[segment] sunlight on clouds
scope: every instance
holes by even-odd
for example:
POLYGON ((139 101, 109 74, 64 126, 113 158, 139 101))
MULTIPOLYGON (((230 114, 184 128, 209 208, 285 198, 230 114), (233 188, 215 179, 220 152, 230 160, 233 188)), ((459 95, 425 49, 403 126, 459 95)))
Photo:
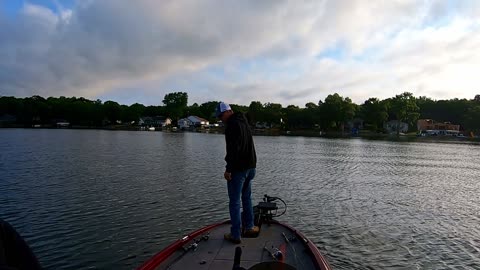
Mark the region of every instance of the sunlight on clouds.
POLYGON ((189 91, 192 102, 204 102, 210 100, 231 100, 236 103, 248 103, 252 100, 258 100, 300 105, 310 101, 316 102, 335 92, 352 98, 358 104, 370 97, 388 98, 404 90, 435 98, 474 97, 480 80, 473 70, 480 65, 479 56, 474 53, 480 46, 480 29, 478 21, 480 2, 476 1, 338 1, 315 1, 304 3, 285 1, 260 2, 216 1, 144 1, 90 0, 77 2, 70 10, 58 4, 56 10, 28 3, 21 10, 21 16, 0 22, 0 39, 8 41, 0 43, 0 54, 3 60, 0 64, 0 94, 17 96, 40 95, 72 95, 90 98, 105 96, 115 99, 116 89, 123 89, 119 97, 125 97, 128 89, 132 89, 132 95, 139 91, 155 100, 173 90, 189 91))
POLYGON ((40 23, 49 24, 53 26, 54 25, 58 22, 58 17, 54 12, 47 8, 42 6, 27 3, 23 6, 22 11, 23 15, 29 18, 30 19, 37 19, 37 22, 40 23))

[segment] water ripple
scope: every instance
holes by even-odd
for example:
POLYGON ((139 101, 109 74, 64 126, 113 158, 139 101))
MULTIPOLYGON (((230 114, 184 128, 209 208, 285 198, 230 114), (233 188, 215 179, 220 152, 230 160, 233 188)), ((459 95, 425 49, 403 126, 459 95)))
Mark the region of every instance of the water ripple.
MULTIPOLYGON (((226 184, 223 178, 225 146, 223 135, 185 133, 121 132, 76 130, 0 130, 0 216, 13 224, 31 245, 45 269, 132 269, 159 250, 186 233, 208 224, 226 219, 228 215, 226 184)), ((330 140, 315 138, 269 137, 255 137, 258 157, 258 171, 253 183, 256 201, 266 194, 279 196, 288 202, 288 213, 280 219, 302 230, 322 251, 335 269, 480 269, 480 204, 477 193, 480 188, 480 147, 467 144, 413 143, 355 140, 330 140)))

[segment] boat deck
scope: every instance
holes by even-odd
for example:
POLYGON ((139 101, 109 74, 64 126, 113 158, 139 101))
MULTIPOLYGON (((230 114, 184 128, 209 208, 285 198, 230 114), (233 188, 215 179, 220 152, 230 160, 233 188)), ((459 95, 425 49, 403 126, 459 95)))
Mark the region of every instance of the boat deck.
POLYGON ((294 231, 287 227, 277 223, 267 224, 262 225, 259 236, 255 238, 242 238, 242 244, 234 244, 228 241, 224 240, 224 233, 230 232, 230 224, 226 223, 215 227, 197 237, 185 243, 182 249, 178 250, 160 265, 155 269, 162 269, 181 270, 192 269, 219 270, 232 269, 234 263, 235 249, 238 246, 242 248, 241 262, 240 266, 246 269, 256 266, 251 269, 323 269, 325 268, 316 266, 315 257, 307 244, 308 240, 304 239, 294 231), (279 249, 283 255, 278 259, 271 255, 279 249), (193 244, 198 241, 196 248, 193 244), (263 267, 260 267, 259 263, 263 263, 263 267))

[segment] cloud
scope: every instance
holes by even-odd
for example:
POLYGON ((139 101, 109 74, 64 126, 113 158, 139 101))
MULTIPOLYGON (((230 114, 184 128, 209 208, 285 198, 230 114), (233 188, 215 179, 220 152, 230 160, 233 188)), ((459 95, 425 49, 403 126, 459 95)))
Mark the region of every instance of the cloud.
POLYGON ((70 9, 60 6, 54 11, 38 5, 25 4, 17 16, 10 18, 0 16, 0 95, 28 96, 36 94, 44 96, 84 96, 88 98, 99 97, 151 104, 151 100, 161 100, 165 93, 173 91, 189 91, 190 102, 204 102, 210 100, 226 100, 233 103, 247 104, 253 100, 301 105, 311 101, 316 102, 335 91, 360 103, 372 96, 385 98, 406 90, 436 98, 473 97, 480 79, 473 74, 474 67, 480 64, 480 58, 473 52, 479 48, 479 24, 476 19, 480 9, 477 1, 450 2, 446 1, 379 1, 368 3, 361 1, 314 1, 301 3, 293 1, 164 1, 144 0, 133 2, 124 0, 90 0, 77 2, 70 9), (328 59, 329 52, 335 52, 342 57, 328 59))

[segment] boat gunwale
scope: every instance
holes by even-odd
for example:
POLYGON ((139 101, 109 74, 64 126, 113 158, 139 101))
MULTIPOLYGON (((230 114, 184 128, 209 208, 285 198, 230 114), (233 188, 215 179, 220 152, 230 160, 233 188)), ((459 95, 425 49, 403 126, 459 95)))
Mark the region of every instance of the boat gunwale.
POLYGON ((314 257, 315 259, 320 265, 321 270, 325 269, 326 270, 330 270, 331 268, 328 262, 322 254, 319 249, 315 244, 313 244, 311 240, 307 238, 304 234, 287 224, 279 222, 275 220, 273 222, 281 225, 289 229, 302 239, 309 248, 308 248, 314 257))
POLYGON ((229 220, 209 225, 191 233, 179 239, 157 253, 143 264, 136 270, 153 270, 157 267, 174 253, 188 242, 194 238, 212 229, 230 222, 229 220))
MULTIPOLYGON (((197 230, 177 240, 168 246, 157 253, 152 257, 142 264, 137 270, 152 270, 156 269, 159 265, 167 259, 174 253, 194 238, 208 231, 225 224, 229 224, 231 220, 227 220, 219 223, 212 224, 197 230)), ((320 270, 332 270, 329 264, 316 245, 302 233, 289 225, 272 219, 271 223, 277 224, 283 226, 293 232, 297 237, 301 239, 308 248, 309 251, 320 268, 320 270)))

